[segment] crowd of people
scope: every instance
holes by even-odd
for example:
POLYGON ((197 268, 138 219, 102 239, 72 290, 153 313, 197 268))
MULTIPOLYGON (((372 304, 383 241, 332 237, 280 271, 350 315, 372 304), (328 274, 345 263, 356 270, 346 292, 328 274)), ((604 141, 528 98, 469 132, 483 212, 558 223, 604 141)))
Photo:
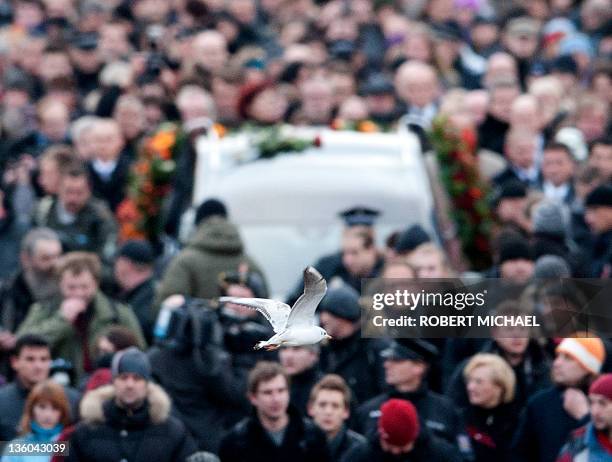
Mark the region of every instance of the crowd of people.
MULTIPOLYGON (((362 278, 378 277, 412 279, 461 277, 466 271, 529 287, 525 300, 552 310, 564 299, 579 307, 581 299, 555 285, 537 286, 537 278, 610 278, 612 274, 612 149, 609 114, 612 91, 612 2, 608 0, 172 0, 1 0, 0 5, 0 373, 0 441, 6 443, 1 461, 39 460, 30 448, 46 443, 58 443, 46 460, 88 461, 332 461, 599 462, 612 460, 612 345, 604 335, 522 338, 498 326, 488 340, 363 338, 360 329, 362 278), (271 327, 258 312, 217 300, 221 296, 268 298, 268 273, 248 252, 229 209, 217 198, 198 205, 193 232, 185 239, 181 224, 194 194, 195 139, 211 126, 205 119, 230 132, 289 124, 325 127, 354 126, 367 121, 370 130, 395 131, 402 124, 417 136, 428 171, 436 209, 434 232, 409 223, 389 236, 377 236, 376 211, 358 204, 346 213, 338 252, 312 263, 329 283, 316 317, 332 339, 319 345, 253 351, 253 345, 274 335, 271 327), (472 268, 462 250, 462 233, 430 134, 435 120, 477 135, 474 154, 479 178, 492 192, 487 207, 494 221, 487 237, 489 268, 472 268), (185 138, 161 215, 163 240, 119 240, 117 211, 126 197, 143 142, 168 120, 177 124, 185 138)), ((292 304, 303 291, 296 273, 296 288, 284 300, 292 304)), ((497 311, 511 313, 517 307, 507 303, 497 311)))

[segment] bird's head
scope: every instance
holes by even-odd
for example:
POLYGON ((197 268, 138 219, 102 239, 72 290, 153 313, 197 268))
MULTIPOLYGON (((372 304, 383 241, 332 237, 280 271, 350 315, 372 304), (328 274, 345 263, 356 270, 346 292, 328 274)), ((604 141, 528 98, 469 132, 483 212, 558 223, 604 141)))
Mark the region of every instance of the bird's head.
POLYGON ((332 338, 326 331, 326 330, 320 327, 319 326, 319 331, 322 338, 323 339, 327 339, 331 340, 332 338))

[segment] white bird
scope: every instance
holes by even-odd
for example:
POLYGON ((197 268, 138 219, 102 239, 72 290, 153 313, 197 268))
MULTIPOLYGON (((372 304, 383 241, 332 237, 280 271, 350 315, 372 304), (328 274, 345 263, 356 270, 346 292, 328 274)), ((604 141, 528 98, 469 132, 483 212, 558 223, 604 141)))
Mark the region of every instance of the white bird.
POLYGON ((325 280, 315 268, 309 266, 304 271, 304 291, 292 307, 284 303, 270 299, 256 298, 222 297, 218 300, 222 303, 231 303, 252 308, 263 314, 273 327, 275 335, 266 341, 260 341, 255 345, 254 349, 274 350, 282 346, 296 346, 316 344, 326 338, 331 338, 324 329, 315 324, 315 312, 318 305, 323 298, 327 290, 327 285, 325 280))

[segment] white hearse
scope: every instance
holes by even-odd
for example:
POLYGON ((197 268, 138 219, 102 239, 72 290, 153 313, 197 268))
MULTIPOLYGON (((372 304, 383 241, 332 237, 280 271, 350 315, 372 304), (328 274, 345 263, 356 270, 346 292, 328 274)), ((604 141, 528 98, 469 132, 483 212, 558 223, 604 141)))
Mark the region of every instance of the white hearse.
POLYGON ((239 226, 248 251, 262 266, 267 276, 273 296, 282 298, 291 290, 306 265, 311 264, 323 255, 338 251, 343 223, 337 213, 357 205, 378 209, 381 213, 376 225, 377 240, 381 244, 391 232, 419 223, 428 231, 433 232, 434 203, 428 178, 417 138, 407 130, 396 133, 366 133, 347 131, 336 131, 326 128, 300 128, 286 127, 282 130, 289 136, 320 140, 320 147, 311 147, 301 152, 283 153, 269 159, 260 159, 257 150, 256 136, 249 132, 218 138, 212 130, 196 142, 197 159, 194 185, 193 208, 186 215, 183 237, 189 228, 195 207, 207 198, 219 198, 227 205, 231 220, 239 226))

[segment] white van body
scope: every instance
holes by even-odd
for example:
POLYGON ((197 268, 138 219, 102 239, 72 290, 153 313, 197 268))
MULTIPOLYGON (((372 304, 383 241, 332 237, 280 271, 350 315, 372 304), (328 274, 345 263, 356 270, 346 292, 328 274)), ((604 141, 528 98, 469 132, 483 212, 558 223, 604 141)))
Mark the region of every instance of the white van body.
POLYGON ((382 244, 389 234, 417 223, 433 234, 433 199, 418 140, 412 133, 405 131, 398 133, 363 133, 347 131, 335 131, 325 128, 286 128, 289 134, 307 138, 319 137, 321 146, 294 153, 283 153, 271 159, 258 159, 252 133, 243 133, 219 139, 213 135, 200 137, 196 142, 197 164, 195 175, 193 206, 186 219, 191 221, 195 207, 207 198, 218 198, 227 205, 231 221, 239 226, 248 253, 264 268, 273 297, 284 298, 301 277, 302 269, 322 256, 339 250, 343 224, 338 212, 360 205, 379 210, 381 214, 375 226, 378 244, 382 244))

